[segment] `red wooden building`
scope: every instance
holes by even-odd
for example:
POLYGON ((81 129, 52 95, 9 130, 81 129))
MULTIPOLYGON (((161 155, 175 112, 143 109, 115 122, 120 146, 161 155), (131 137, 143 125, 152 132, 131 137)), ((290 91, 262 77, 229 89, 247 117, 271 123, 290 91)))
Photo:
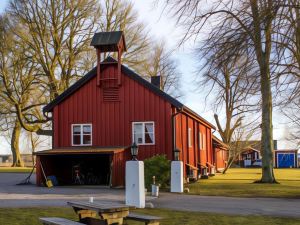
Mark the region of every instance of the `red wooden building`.
POLYGON ((218 172, 222 172, 226 167, 228 162, 228 156, 229 146, 228 146, 223 142, 215 136, 213 135, 212 139, 213 143, 214 157, 214 165, 216 169, 218 172))
POLYGON ((46 176, 55 175, 61 184, 70 184, 82 181, 86 184, 90 183, 117 186, 124 186, 125 162, 131 159, 130 147, 134 141, 139 145, 138 159, 142 160, 158 154, 165 154, 169 160, 173 159, 173 151, 177 148, 181 150, 180 158, 185 164, 184 170, 186 176, 197 176, 202 165, 213 165, 212 132, 213 125, 171 96, 160 90, 159 79, 155 78, 149 82, 124 65, 119 62, 122 51, 126 50, 125 40, 122 32, 96 33, 91 44, 97 49, 98 65, 44 108, 44 112, 52 116, 53 142, 52 149, 36 153, 37 157, 37 184, 39 185, 44 182, 41 171, 41 164, 45 170, 46 176), (108 57, 101 63, 100 52, 118 51, 118 60, 108 57))

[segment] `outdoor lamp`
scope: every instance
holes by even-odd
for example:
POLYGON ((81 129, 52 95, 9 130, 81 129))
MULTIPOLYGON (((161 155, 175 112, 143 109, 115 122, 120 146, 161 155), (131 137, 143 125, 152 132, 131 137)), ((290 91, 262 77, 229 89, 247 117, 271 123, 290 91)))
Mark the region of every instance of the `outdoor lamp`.
POLYGON ((138 147, 136 143, 134 142, 131 147, 131 150, 132 160, 137 160, 138 151, 138 147))
POLYGON ((176 148, 174 151, 174 159, 175 161, 179 161, 180 150, 176 148))

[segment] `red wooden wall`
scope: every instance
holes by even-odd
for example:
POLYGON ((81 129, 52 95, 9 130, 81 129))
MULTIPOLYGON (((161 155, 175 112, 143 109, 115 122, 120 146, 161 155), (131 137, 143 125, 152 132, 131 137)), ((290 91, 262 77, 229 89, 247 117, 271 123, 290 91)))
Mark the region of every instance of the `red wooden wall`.
MULTIPOLYGON (((139 158, 143 159, 156 154, 166 154, 170 160, 172 156, 171 149, 172 142, 171 115, 171 107, 170 103, 166 101, 135 81, 124 75, 122 77, 122 85, 120 88, 120 100, 116 102, 104 102, 103 97, 102 88, 97 87, 95 77, 67 99, 55 107, 53 119, 54 123, 54 148, 61 147, 71 147, 71 124, 80 123, 92 123, 93 134, 92 141, 92 146, 128 146, 132 144, 132 122, 145 121, 155 121, 155 145, 148 145, 140 146, 139 150, 139 158)), ((103 66, 102 74, 117 74, 117 68, 115 64, 103 66)))
MULTIPOLYGON (((92 123, 92 146, 96 147, 113 146, 130 146, 132 143, 132 122, 147 121, 154 121, 155 125, 155 145, 140 145, 138 159, 143 160, 157 154, 165 154, 169 160, 173 159, 172 146, 172 138, 173 134, 172 125, 172 112, 175 113, 175 108, 172 108, 171 104, 136 81, 123 74, 121 75, 122 83, 119 89, 119 101, 109 102, 103 100, 103 88, 97 86, 96 76, 69 97, 53 108, 53 123, 54 139, 53 148, 68 147, 72 147, 71 138, 71 125, 92 123)), ((207 162, 213 164, 214 156, 212 146, 212 140, 211 127, 200 120, 188 114, 182 112, 175 117, 176 139, 176 147, 182 150, 181 158, 184 164, 189 164, 195 167, 199 167, 199 163, 205 166, 207 162), (199 141, 199 131, 204 134, 205 140, 205 146, 201 151, 198 145, 199 141), (188 128, 192 129, 192 146, 188 147, 188 128)), ((124 185, 125 169, 125 162, 130 159, 130 153, 128 149, 123 152, 114 154, 112 158, 113 171, 112 172, 112 182, 113 186, 124 185)), ((117 74, 117 64, 101 65, 101 76, 106 77, 115 77, 117 74)), ((184 171, 186 175, 186 166, 184 166, 184 171)))
POLYGON ((215 160, 214 160, 217 171, 220 171, 226 167, 226 163, 228 159, 227 158, 228 151, 217 147, 214 148, 215 156, 215 160))
MULTIPOLYGON (((151 91, 122 73, 122 84, 119 90, 119 101, 111 102, 105 102, 103 99, 103 89, 97 86, 95 77, 83 86, 68 98, 58 105, 54 107, 53 114, 54 145, 53 148, 66 147, 71 147, 71 125, 76 123, 81 124, 88 123, 92 123, 92 146, 130 146, 132 143, 132 122, 147 121, 154 121, 155 125, 155 145, 140 145, 139 150, 138 159, 142 160, 157 154, 165 154, 171 160, 173 155, 172 152, 172 139, 171 104, 151 91)), ((120 185, 124 184, 124 177, 125 159, 129 159, 125 150, 125 153, 119 153, 114 155, 113 160, 113 182, 114 186, 120 185)), ((117 75, 117 64, 109 64, 101 66, 101 74, 105 77, 117 75)))
MULTIPOLYGON (((195 167, 199 168, 199 163, 205 167, 207 162, 213 165, 213 152, 211 138, 212 138, 211 129, 210 127, 192 117, 191 118, 188 114, 180 113, 175 117, 176 137, 176 148, 181 149, 181 160, 183 161, 184 165, 189 164, 195 167), (201 150, 199 144, 199 134, 200 130, 203 135, 204 135, 205 141, 201 150), (192 146, 189 146, 188 141, 188 129, 191 128, 192 136, 192 146)), ((186 176, 186 166, 184 166, 184 173, 186 176)))

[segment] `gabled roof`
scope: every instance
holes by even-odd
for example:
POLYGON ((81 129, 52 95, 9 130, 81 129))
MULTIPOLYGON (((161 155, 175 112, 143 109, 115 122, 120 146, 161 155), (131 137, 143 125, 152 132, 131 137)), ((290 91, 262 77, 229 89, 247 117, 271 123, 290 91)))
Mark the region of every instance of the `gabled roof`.
POLYGON ((215 147, 219 147, 225 149, 227 149, 228 151, 229 148, 230 147, 221 140, 214 135, 212 135, 212 138, 213 144, 215 147))
MULTIPOLYGON (((176 99, 174 98, 146 80, 132 70, 126 66, 122 64, 121 67, 123 74, 134 80, 140 84, 147 88, 170 103, 172 105, 180 110, 184 111, 196 117, 214 129, 215 129, 214 125, 213 125, 183 104, 176 99)), ((93 78, 97 75, 96 74, 97 67, 95 67, 84 76, 72 85, 60 95, 47 105, 43 108, 43 112, 51 112, 55 106, 59 104, 64 101, 64 100, 70 96, 80 88, 87 83, 93 78)), ((109 56, 100 64, 117 63, 117 61, 113 58, 109 56)))
POLYGON ((113 31, 111 32, 103 32, 95 33, 95 35, 93 37, 90 45, 98 48, 101 47, 107 48, 107 50, 114 51, 118 50, 117 49, 117 46, 121 40, 123 41, 124 49, 125 51, 126 49, 125 39, 122 31, 113 31))

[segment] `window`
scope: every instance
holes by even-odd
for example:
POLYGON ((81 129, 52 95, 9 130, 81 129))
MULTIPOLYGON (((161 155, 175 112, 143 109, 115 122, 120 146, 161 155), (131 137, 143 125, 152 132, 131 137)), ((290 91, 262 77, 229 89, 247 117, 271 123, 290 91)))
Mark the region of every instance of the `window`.
POLYGON ((133 122, 133 142, 134 142, 139 145, 151 145, 155 143, 154 136, 154 122, 133 122))
POLYGON ((191 147, 192 147, 192 129, 190 128, 188 128, 188 146, 191 147))
POLYGON ((200 132, 199 133, 199 148, 200 150, 204 150, 206 145, 206 141, 205 134, 204 134, 200 132))
POLYGON ((203 150, 206 149, 206 134, 202 134, 202 148, 203 150))
POLYGON ((92 145, 92 125, 90 124, 72 124, 72 146, 88 146, 92 145))
POLYGON ((202 150, 203 149, 202 142, 202 134, 203 133, 199 132, 199 138, 198 136, 199 140, 198 138, 199 144, 198 142, 199 146, 199 149, 202 150))

